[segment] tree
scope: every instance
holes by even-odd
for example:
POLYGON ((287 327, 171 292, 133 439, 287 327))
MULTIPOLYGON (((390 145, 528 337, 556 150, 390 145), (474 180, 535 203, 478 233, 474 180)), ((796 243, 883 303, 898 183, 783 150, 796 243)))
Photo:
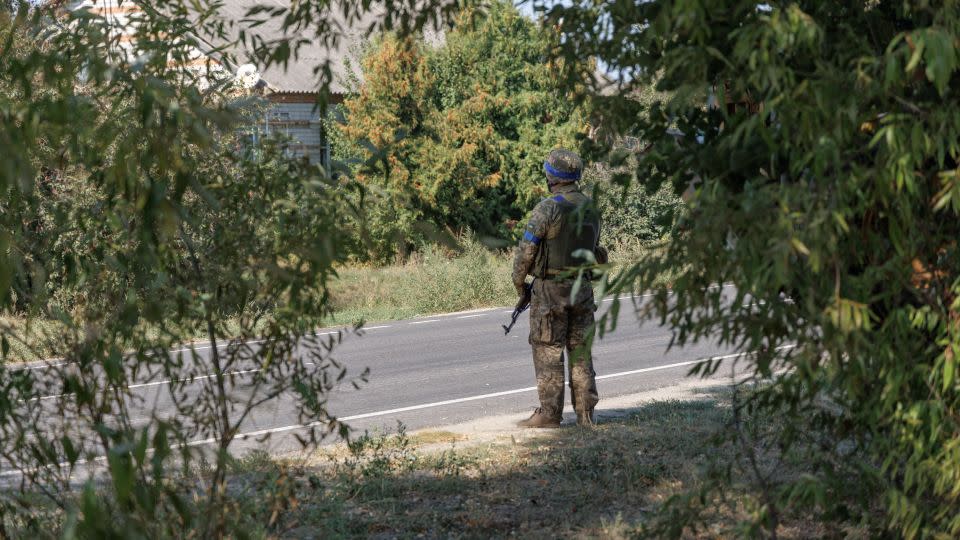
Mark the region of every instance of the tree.
POLYGON ((522 217, 546 191, 541 170, 543 157, 555 146, 573 146, 587 128, 585 110, 569 101, 546 57, 557 36, 521 16, 511 4, 497 1, 482 11, 467 9, 459 15, 443 43, 437 46, 408 38, 387 37, 373 46, 363 61, 363 82, 357 95, 344 102, 345 122, 338 130, 367 166, 358 169, 358 176, 381 195, 372 212, 370 225, 375 239, 380 240, 374 252, 389 256, 395 251, 390 245, 400 239, 399 252, 406 248, 405 242, 417 243, 417 226, 427 222, 453 232, 469 229, 482 234, 503 237, 509 234, 508 224, 522 217))
MULTIPOLYGON (((786 429, 772 437, 785 452, 809 451, 810 475, 771 486, 756 515, 756 524, 775 534, 779 510, 789 505, 816 510, 826 519, 858 519, 898 537, 948 537, 960 536, 960 389, 960 251, 960 205, 957 35, 960 30, 960 11, 954 2, 836 1, 783 2, 664 0, 630 2, 614 0, 539 6, 561 30, 556 53, 561 58, 597 57, 618 76, 623 95, 594 99, 608 124, 653 145, 638 161, 633 180, 654 189, 664 183, 692 194, 679 227, 660 251, 651 252, 609 285, 640 289, 652 285, 659 272, 677 272, 672 292, 658 289, 651 314, 674 325, 677 345, 715 336, 742 352, 759 389, 742 408, 785 418, 786 429), (649 111, 627 96, 644 85, 655 83, 672 97, 658 100, 649 111), (738 295, 729 302, 710 284, 733 283, 738 295)), ((565 63, 569 84, 590 83, 591 73, 565 63)), ((720 366, 711 361, 694 371, 712 373, 720 366)))
POLYGON ((65 536, 99 537, 233 536, 224 493, 232 446, 253 411, 285 394, 295 396, 295 409, 304 423, 314 423, 301 434, 305 445, 346 430, 326 408, 326 394, 341 381, 362 382, 361 370, 349 377, 331 352, 342 336, 319 338, 313 334, 328 311, 327 284, 349 252, 347 185, 333 181, 320 169, 284 156, 278 141, 252 153, 237 140, 237 133, 258 103, 224 80, 201 92, 197 73, 187 69, 199 31, 224 32, 213 12, 192 13, 185 4, 143 2, 137 33, 138 54, 131 60, 116 44, 116 27, 88 12, 63 14, 47 7, 21 6, 15 14, 0 13, 0 307, 4 316, 0 323, 0 463, 20 471, 19 488, 0 493, 0 537, 36 536, 58 526, 65 536), (13 365, 10 344, 18 339, 27 350, 45 350, 50 343, 60 358, 26 370, 13 365), (74 489, 84 463, 104 462, 106 483, 91 477, 80 494, 74 489), (156 385, 170 409, 161 409, 133 391, 136 385, 156 385), (28 340, 22 326, 9 324, 9 314, 46 324, 28 340), (210 344, 209 355, 189 346, 170 353, 200 332, 210 344), (54 506, 63 512, 57 524, 31 517, 54 506), (211 473, 197 483, 196 467, 208 463, 211 473))

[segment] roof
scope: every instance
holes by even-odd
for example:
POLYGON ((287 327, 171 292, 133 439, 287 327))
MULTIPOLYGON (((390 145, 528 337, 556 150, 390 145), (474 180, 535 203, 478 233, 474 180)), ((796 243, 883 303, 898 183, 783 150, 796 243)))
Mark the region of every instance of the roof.
MULTIPOLYGON (((259 78, 273 93, 294 94, 313 94, 319 89, 321 77, 313 72, 318 67, 328 63, 331 72, 330 91, 335 94, 350 94, 361 79, 359 70, 360 60, 371 35, 381 28, 390 15, 382 6, 372 6, 371 10, 359 15, 352 13, 348 19, 339 7, 342 2, 331 2, 332 6, 328 6, 324 17, 309 27, 299 31, 284 31, 282 14, 260 13, 248 19, 247 14, 256 7, 282 11, 302 2, 294 0, 220 0, 215 4, 224 27, 214 36, 202 29, 205 25, 196 22, 193 34, 200 43, 196 51, 196 61, 201 62, 204 57, 210 58, 234 74, 244 64, 253 63, 259 78), (254 35, 259 43, 273 43, 279 40, 304 41, 292 53, 287 65, 275 65, 265 68, 262 62, 255 61, 249 51, 254 35), (322 38, 317 37, 318 24, 325 24, 322 38), (242 34, 246 37, 246 44, 239 42, 242 34)), ((136 0, 68 0, 65 7, 70 10, 88 8, 117 25, 125 35, 131 32, 132 17, 144 11, 136 0)), ((428 43, 437 44, 444 40, 443 31, 425 28, 423 33, 428 43)), ((124 49, 136 48, 132 40, 119 40, 124 49)), ((190 9, 192 3, 186 2, 181 6, 190 9)), ((359 12, 359 2, 354 9, 359 12)))
MULTIPOLYGON (((332 79, 328 90, 335 94, 348 94, 354 89, 350 81, 360 81, 359 61, 373 31, 379 27, 383 17, 378 11, 369 11, 349 22, 339 10, 328 10, 329 16, 323 20, 329 27, 329 36, 317 39, 314 26, 307 30, 295 33, 285 32, 281 17, 261 13, 251 18, 266 20, 262 25, 254 25, 253 21, 247 21, 247 13, 256 6, 271 8, 290 8, 290 0, 223 0, 219 9, 222 19, 230 23, 226 29, 227 37, 231 42, 238 42, 241 31, 246 31, 248 48, 251 35, 256 35, 268 43, 282 38, 306 40, 291 55, 287 66, 273 65, 265 69, 259 65, 260 76, 270 90, 279 93, 315 93, 319 88, 320 75, 314 73, 315 68, 329 62, 332 79)), ((251 57, 242 45, 236 45, 229 51, 239 63, 251 62, 251 57)), ((436 43, 443 40, 442 32, 425 32, 428 42, 436 43)), ((210 42, 211 49, 223 45, 210 42)))

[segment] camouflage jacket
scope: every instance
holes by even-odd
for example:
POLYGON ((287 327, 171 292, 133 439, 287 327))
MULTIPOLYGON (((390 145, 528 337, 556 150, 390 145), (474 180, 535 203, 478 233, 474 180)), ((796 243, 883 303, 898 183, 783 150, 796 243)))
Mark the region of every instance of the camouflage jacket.
MULTIPOLYGON (((535 207, 527 224, 523 235, 516 250, 512 275, 512 279, 519 295, 523 290, 523 284, 527 275, 531 273, 541 244, 541 240, 555 236, 560 227, 563 214, 558 204, 551 198, 545 198, 535 207)), ((580 193, 576 183, 558 185, 555 189, 553 195, 561 195, 569 193, 580 193)))

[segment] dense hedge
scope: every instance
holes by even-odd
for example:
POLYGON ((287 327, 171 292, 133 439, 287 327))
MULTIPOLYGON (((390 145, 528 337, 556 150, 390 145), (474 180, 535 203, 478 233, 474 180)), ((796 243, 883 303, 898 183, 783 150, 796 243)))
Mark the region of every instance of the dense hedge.
POLYGON ((438 233, 458 233, 468 229, 486 237, 511 238, 511 228, 547 193, 541 162, 552 148, 562 146, 575 148, 588 127, 585 108, 576 104, 560 86, 554 67, 546 60, 557 36, 524 17, 508 2, 494 2, 485 12, 463 11, 441 45, 426 43, 422 39, 386 37, 372 46, 362 61, 363 83, 343 105, 344 121, 332 129, 337 158, 353 161, 353 172, 371 189, 366 204, 371 258, 383 260, 435 239, 438 233))
MULTIPOLYGON (((652 146, 633 167, 632 179, 654 191, 664 185, 689 191, 681 228, 676 229, 662 250, 650 250, 616 284, 645 290, 665 271, 678 272, 671 291, 659 289, 648 307, 650 316, 673 325, 677 345, 716 339, 746 354, 736 362, 760 385, 734 409, 739 420, 754 414, 783 418, 784 430, 763 433, 738 420, 725 438, 742 449, 747 468, 728 467, 698 492, 671 502, 656 536, 686 537, 712 509, 703 506, 733 482, 754 480, 760 493, 738 534, 776 537, 785 511, 809 511, 831 524, 830 536, 859 525, 868 537, 953 538, 960 536, 960 225, 960 93, 960 9, 955 2, 846 1, 656 0, 633 2, 607 0, 539 3, 564 35, 558 55, 566 58, 599 57, 622 77, 624 94, 605 100, 602 113, 612 129, 648 140, 652 146), (668 95, 647 109, 630 96, 653 82, 668 95), (775 460, 798 460, 806 465, 805 475, 784 476, 775 460), (712 284, 731 283, 726 295, 712 284)), ((697 372, 713 373, 720 367, 717 361, 698 366, 697 372)), ((569 71, 571 86, 582 84, 582 73, 569 71)))

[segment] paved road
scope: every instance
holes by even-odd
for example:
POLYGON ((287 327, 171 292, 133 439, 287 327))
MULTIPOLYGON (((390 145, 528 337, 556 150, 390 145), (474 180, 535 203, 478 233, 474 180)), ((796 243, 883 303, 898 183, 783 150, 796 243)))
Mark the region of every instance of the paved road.
MULTIPOLYGON (((530 349, 527 340, 529 317, 525 314, 507 337, 500 326, 509 319, 509 308, 495 308, 467 313, 442 315, 368 325, 363 336, 349 335, 335 350, 335 357, 346 364, 353 375, 370 368, 369 383, 357 391, 348 385, 331 395, 329 410, 356 430, 391 431, 400 420, 409 429, 443 426, 492 415, 530 411, 537 403, 530 349)), ((730 353, 707 344, 667 352, 671 331, 652 323, 638 324, 629 300, 623 300, 617 330, 595 343, 594 353, 600 397, 599 410, 604 408, 603 398, 675 385, 698 359, 730 353)), ((237 451, 260 446, 276 452, 300 449, 294 434, 302 432, 290 397, 285 396, 258 411, 244 422, 243 433, 271 434, 268 441, 259 441, 257 436, 235 442, 237 451)), ((164 408, 167 399, 165 385, 154 382, 133 389, 151 407, 164 408)), ((601 313, 609 307, 610 299, 601 303, 601 313)), ((199 347, 198 354, 209 355, 209 348, 199 347)))
MULTIPOLYGON (((349 335, 334 351, 337 358, 345 362, 354 374, 370 367, 369 383, 358 391, 347 385, 331 395, 329 410, 356 430, 391 431, 401 421, 410 430, 452 424, 486 416, 532 410, 537 404, 531 353, 527 340, 529 317, 525 314, 507 337, 500 326, 509 319, 510 309, 494 308, 470 313, 442 315, 409 320, 370 324, 362 337, 349 335)), ((669 329, 652 324, 639 325, 628 299, 621 306, 617 332, 608 334, 593 347, 602 409, 604 396, 622 395, 676 384, 697 360, 729 353, 708 344, 666 352, 671 336, 669 329)), ((272 432, 268 443, 238 440, 237 449, 265 444, 275 452, 300 448, 293 435, 299 425, 288 400, 281 400, 250 417, 243 432, 272 432)), ((164 399, 161 387, 151 387, 158 400, 164 399)), ((601 312, 611 304, 608 300, 602 303, 601 312)))

